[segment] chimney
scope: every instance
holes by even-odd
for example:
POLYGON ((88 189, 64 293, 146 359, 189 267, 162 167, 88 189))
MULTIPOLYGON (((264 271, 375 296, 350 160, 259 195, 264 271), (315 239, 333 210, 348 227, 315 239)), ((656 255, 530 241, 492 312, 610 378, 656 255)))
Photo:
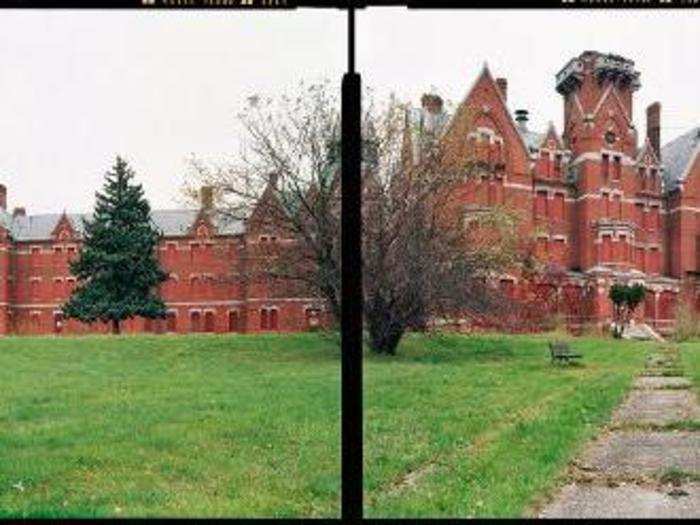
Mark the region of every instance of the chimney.
POLYGON ((5 185, 0 184, 0 207, 3 211, 7 209, 7 189, 5 185))
POLYGON ((425 93, 421 98, 421 102, 423 109, 433 114, 437 114, 441 112, 443 105, 443 101, 441 97, 437 95, 433 94, 429 94, 425 93))
POLYGON ((201 208, 205 210, 210 210, 213 206, 213 186, 202 186, 200 190, 200 198, 201 208))
POLYGON ((13 218, 26 216, 26 209, 23 207, 15 207, 12 214, 13 218))
POLYGON ((647 137, 658 159, 660 159, 660 117, 661 105, 659 102, 655 102, 648 106, 646 111, 647 125, 647 137))
POLYGON ((527 123, 529 118, 528 115, 528 110, 523 109, 519 109, 515 111, 515 120, 519 129, 523 131, 527 130, 527 123))
POLYGON ((506 78, 496 78, 496 83, 505 101, 507 101, 507 91, 508 83, 506 78))

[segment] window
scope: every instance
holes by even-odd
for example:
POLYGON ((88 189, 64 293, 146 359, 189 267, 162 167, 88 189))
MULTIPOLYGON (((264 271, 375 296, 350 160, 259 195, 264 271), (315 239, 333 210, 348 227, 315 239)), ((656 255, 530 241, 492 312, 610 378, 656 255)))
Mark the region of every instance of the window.
POLYGON ((176 332, 177 320, 176 313, 171 311, 166 313, 166 328, 167 332, 176 332))
POLYGON ((609 193, 603 193, 602 195, 603 207, 603 211, 602 213, 605 218, 609 218, 611 214, 610 195, 609 193))
POLYGON ((637 269, 643 272, 647 271, 646 270, 645 251, 644 247, 636 247, 636 259, 635 264, 637 269))
POLYGON ((53 283, 53 293, 54 297, 61 297, 63 294, 63 279, 59 277, 58 278, 54 278, 53 283))
POLYGON ((554 240, 553 250, 553 254, 554 260, 560 264, 565 265, 566 263, 566 250, 565 239, 561 238, 558 238, 554 240))
POLYGON ((278 328, 278 309, 274 308, 270 310, 270 315, 269 322, 271 331, 272 330, 277 330, 278 328))
POLYGON ((627 239, 626 235, 619 235, 619 244, 618 257, 621 262, 627 262, 628 258, 628 246, 627 239))
POLYGON ((204 328, 206 332, 214 332, 215 330, 215 319, 214 312, 210 311, 206 311, 208 312, 205 312, 204 323, 204 328))
POLYGON ((59 334, 63 331, 64 321, 63 313, 59 312, 55 312, 54 315, 54 333, 59 334))
POLYGON ((547 210, 547 191, 537 191, 536 195, 535 212, 536 216, 541 217, 545 217, 547 210))
POLYGON ((238 311, 229 311, 228 320, 228 332, 237 332, 240 330, 239 325, 239 315, 238 311))
POLYGON ((317 327, 320 323, 319 319, 320 315, 320 310, 316 308, 307 308, 305 313, 306 321, 306 325, 308 329, 317 327))
POLYGON ((651 273, 659 273, 660 269, 660 265, 659 250, 655 247, 651 249, 649 256, 650 257, 649 272, 651 273))
POLYGON ((549 153, 546 151, 541 151, 539 161, 538 159, 539 172, 542 176, 547 177, 550 175, 549 170, 550 166, 550 162, 549 153))
POLYGON ((565 197, 563 193, 558 193, 554 195, 554 218, 558 220, 564 220, 565 214, 565 197))
POLYGON ((653 229, 658 229, 660 226, 660 220, 659 207, 654 205, 651 209, 651 223, 650 227, 653 229))
POLYGON ((62 248, 61 246, 58 246, 54 247, 54 253, 57 254, 61 254, 62 252, 62 248))
POLYGON ((560 154, 556 154, 555 156, 554 171, 554 176, 558 178, 561 176, 562 159, 562 155, 560 154))
POLYGON ((613 178, 616 180, 620 180, 621 176, 621 165, 622 165, 620 156, 615 156, 614 159, 614 163, 613 178))
POLYGON ((602 262, 610 261, 612 254, 612 239, 611 235, 602 235, 602 262))
POLYGON ((190 313, 191 327, 191 332, 200 332, 201 330, 201 313, 198 311, 194 311, 190 313))
POLYGON ((509 279, 501 279, 499 283, 499 287, 501 291, 505 296, 509 298, 513 298, 514 294, 514 284, 513 280, 509 279))
POLYGON ((615 196, 614 194, 614 207, 613 211, 615 215, 616 218, 621 219, 622 217, 622 205, 621 196, 620 194, 616 194, 615 196))
POLYGON ((38 299, 39 295, 39 278, 31 278, 30 283, 30 289, 31 299, 34 300, 38 299))
POLYGON ((606 180, 609 176, 609 155, 607 154, 602 154, 602 175, 606 180))
POLYGON ((268 330, 269 328, 268 309, 264 308, 260 310, 260 329, 263 330, 268 330))
POLYGON ((487 204, 490 206, 496 204, 496 191, 495 182, 491 179, 488 184, 487 193, 487 204))

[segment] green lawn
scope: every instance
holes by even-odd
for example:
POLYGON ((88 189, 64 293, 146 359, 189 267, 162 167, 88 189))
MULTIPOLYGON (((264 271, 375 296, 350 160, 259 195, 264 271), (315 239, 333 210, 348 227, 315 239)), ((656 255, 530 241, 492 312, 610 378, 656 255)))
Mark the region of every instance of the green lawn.
POLYGON ((680 344, 681 350, 681 356, 684 374, 693 381, 696 391, 700 391, 700 341, 693 342, 680 344))
POLYGON ((403 342, 397 357, 365 357, 365 505, 367 517, 516 517, 526 515, 532 503, 557 485, 568 461, 608 418, 631 384, 632 377, 643 369, 645 356, 653 344, 580 338, 572 340, 572 347, 584 353, 583 366, 564 368, 550 365, 545 336, 462 336, 454 334, 429 337, 412 335, 403 342))
POLYGON ((335 517, 339 515, 340 483, 339 410, 340 372, 337 336, 305 334, 289 336, 100 336, 80 338, 9 338, 0 340, 0 517, 127 516, 335 517))

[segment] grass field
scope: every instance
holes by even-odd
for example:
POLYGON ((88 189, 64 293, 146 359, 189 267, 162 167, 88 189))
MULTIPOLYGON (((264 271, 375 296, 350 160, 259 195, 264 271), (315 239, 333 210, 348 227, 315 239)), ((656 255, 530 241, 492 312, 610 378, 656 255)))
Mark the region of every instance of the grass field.
POLYGON ((696 342, 683 343, 680 345, 681 349, 681 356, 684 372, 692 381, 697 391, 700 391, 700 341, 694 341, 696 342))
POLYGON ((306 334, 289 336, 106 336, 78 338, 7 338, 0 341, 0 517, 137 516, 338 517, 340 493, 339 408, 340 372, 338 343, 329 336, 306 334))
POLYGON ((581 445, 595 434, 631 385, 632 378, 643 368, 645 356, 652 344, 579 338, 572 340, 572 347, 583 352, 583 367, 559 367, 550 365, 545 336, 475 336, 445 335, 429 337, 414 335, 404 340, 396 358, 367 356, 365 362, 365 510, 367 517, 522 517, 537 499, 557 485, 558 478, 581 445))

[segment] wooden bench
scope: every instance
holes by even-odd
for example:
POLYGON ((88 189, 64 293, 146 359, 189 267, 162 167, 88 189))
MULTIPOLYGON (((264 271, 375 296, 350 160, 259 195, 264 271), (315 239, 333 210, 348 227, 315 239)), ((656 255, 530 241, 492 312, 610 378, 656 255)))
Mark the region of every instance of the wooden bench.
POLYGON ((578 354, 573 352, 567 343, 558 341, 554 342, 549 341, 550 354, 552 363, 564 363, 568 364, 577 360, 583 357, 582 354, 578 354))

